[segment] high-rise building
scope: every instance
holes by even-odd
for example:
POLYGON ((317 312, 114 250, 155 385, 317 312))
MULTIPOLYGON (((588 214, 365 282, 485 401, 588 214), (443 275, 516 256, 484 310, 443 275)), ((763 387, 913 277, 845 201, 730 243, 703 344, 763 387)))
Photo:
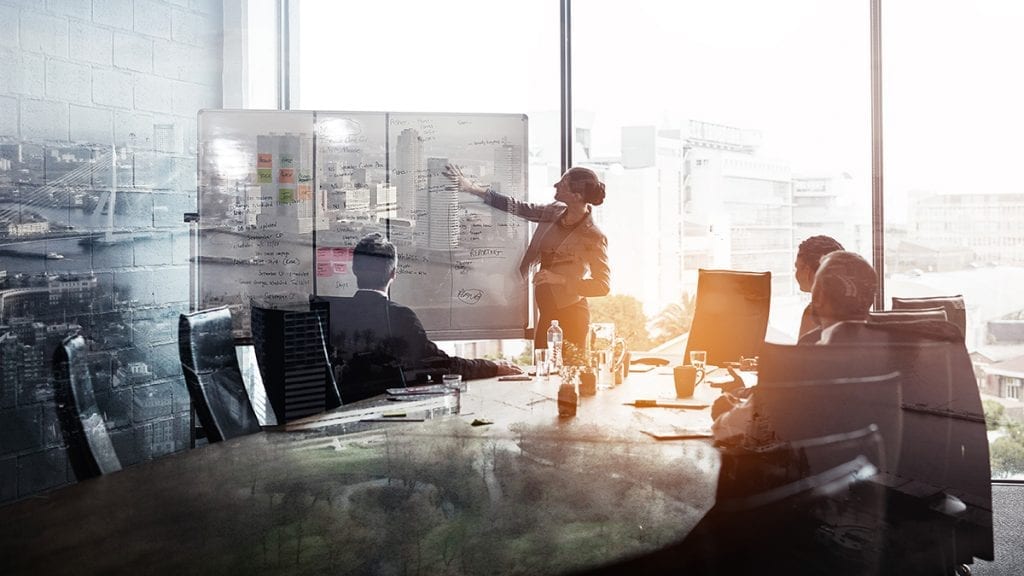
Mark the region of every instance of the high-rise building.
POLYGON ((420 187, 420 177, 422 173, 422 146, 418 132, 413 129, 404 129, 398 136, 396 144, 393 176, 391 180, 397 190, 397 204, 399 208, 399 217, 416 221, 417 215, 417 208, 416 204, 417 194, 420 187))
POLYGON ((851 178, 846 174, 838 176, 794 176, 793 181, 793 222, 794 242, 798 243, 805 238, 816 235, 828 235, 838 240, 845 245, 849 242, 844 242, 846 234, 845 217, 849 215, 842 210, 842 204, 851 178))
POLYGON ((421 188, 416 198, 417 212, 415 235, 416 246, 438 250, 447 250, 457 248, 459 244, 460 221, 459 214, 458 191, 456 186, 444 173, 448 162, 448 158, 428 158, 427 163, 427 176, 425 186, 421 188))
MULTIPOLYGON (((506 144, 494 149, 494 173, 492 181, 492 186, 503 194, 520 199, 525 198, 523 162, 524 158, 522 146, 506 144)), ((519 218, 514 212, 493 212, 494 224, 501 225, 505 239, 512 239, 515 235, 514 225, 519 218)))
POLYGON ((375 216, 378 220, 382 220, 392 218, 396 218, 398 213, 397 204, 397 189, 395 185, 380 183, 373 184, 373 203, 375 216))
POLYGON ((793 245, 795 250, 805 238, 817 235, 828 235, 839 241, 845 249, 866 255, 871 254, 869 221, 867 222, 868 211, 858 208, 855 203, 856 195, 853 189, 856 183, 850 174, 842 173, 833 175, 802 175, 793 177, 793 245))
POLYGON ((1024 229, 1020 224, 1024 219, 1024 193, 999 193, 981 194, 965 192, 964 193, 918 194, 911 198, 909 220, 908 241, 930 249, 965 249, 973 252, 975 263, 982 264, 1024 265, 1024 229))
POLYGON ((711 265, 715 267, 754 271, 768 271, 772 272, 773 294, 790 294, 793 275, 793 190, 791 170, 787 163, 758 155, 760 132, 690 120, 684 138, 684 191, 686 219, 704 223, 711 236, 711 265))

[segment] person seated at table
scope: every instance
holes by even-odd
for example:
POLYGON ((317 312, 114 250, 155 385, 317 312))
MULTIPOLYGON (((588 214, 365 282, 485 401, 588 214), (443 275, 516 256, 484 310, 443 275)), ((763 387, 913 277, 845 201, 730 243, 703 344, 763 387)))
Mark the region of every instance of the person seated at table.
MULTIPOLYGON (((816 272, 819 268, 821 259, 832 252, 844 250, 843 246, 833 238, 823 235, 818 235, 807 238, 800 243, 795 262, 795 275, 800 291, 810 293, 812 289, 816 272)), ((819 318, 816 314, 810 302, 805 308, 802 315, 798 334, 798 338, 814 329, 819 328, 821 323, 819 318)))
POLYGON ((823 257, 813 281, 811 306, 817 319, 818 326, 803 334, 799 340, 799 344, 816 344, 825 340, 834 326, 843 321, 866 321, 879 284, 877 275, 870 263, 854 252, 842 251, 835 251, 823 257))
POLYGON ((483 359, 466 359, 448 355, 429 339, 421 322, 413 310, 389 299, 388 291, 397 271, 397 251, 394 245, 377 232, 363 237, 354 248, 352 270, 356 277, 358 290, 351 298, 325 298, 329 302, 332 358, 343 402, 347 403, 383 393, 386 388, 411 384, 432 375, 450 373, 462 375, 466 380, 523 373, 519 367, 507 361, 491 361, 483 359))
MULTIPOLYGON (((837 251, 829 254, 822 259, 814 278, 811 304, 821 322, 820 326, 802 337, 799 344, 827 344, 832 331, 843 323, 851 321, 862 322, 866 320, 876 292, 878 280, 873 268, 861 255, 846 251, 837 251)), ((744 436, 756 408, 756 387, 742 390, 741 394, 725 393, 712 405, 713 434, 716 441, 725 442, 744 436)))

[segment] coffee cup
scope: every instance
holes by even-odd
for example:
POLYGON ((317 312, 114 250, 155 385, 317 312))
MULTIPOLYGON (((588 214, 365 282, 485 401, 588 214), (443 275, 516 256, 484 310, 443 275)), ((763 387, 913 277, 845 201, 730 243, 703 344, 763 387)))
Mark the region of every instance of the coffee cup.
POLYGON ((682 398, 692 397, 694 392, 698 373, 698 369, 691 365, 681 365, 674 367, 674 382, 677 397, 682 398))

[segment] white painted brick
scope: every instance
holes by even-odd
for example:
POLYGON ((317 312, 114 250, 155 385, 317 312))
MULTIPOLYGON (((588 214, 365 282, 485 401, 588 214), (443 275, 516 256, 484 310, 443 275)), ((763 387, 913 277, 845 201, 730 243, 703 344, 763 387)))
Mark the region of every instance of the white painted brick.
POLYGON ((91 69, 88 65, 77 64, 60 60, 48 59, 46 65, 46 95, 49 99, 91 104, 92 85, 91 87, 92 77, 91 69))
POLYGON ((0 49, 0 62, 9 63, 11 64, 0 65, 0 93, 5 94, 15 94, 21 92, 21 73, 18 56, 16 52, 9 50, 0 49))
POLYGON ((194 116, 200 109, 220 107, 221 102, 219 89, 183 82, 179 82, 174 85, 173 100, 173 113, 183 116, 194 116))
POLYGON ((172 111, 172 95, 174 82, 160 77, 139 74, 135 76, 134 89, 134 104, 137 109, 167 113, 172 111))
POLYGON ((40 100, 22 99, 20 108, 21 138, 33 140, 39 139, 46 140, 58 140, 67 141, 69 133, 68 105, 64 103, 40 100))
POLYGON ((154 122, 152 116, 143 113, 120 111, 114 111, 114 121, 115 143, 119 145, 130 144, 133 148, 147 150, 152 148, 153 126, 154 122))
POLYGON ((221 90, 223 86, 223 53, 218 43, 215 48, 208 47, 203 49, 195 67, 188 79, 194 82, 211 86, 215 86, 221 90))
POLYGON ((0 49, 0 93, 30 95, 28 96, 42 97, 45 91, 44 80, 44 56, 36 53, 21 53, 11 50, 0 49))
POLYGON ((216 43, 219 39, 220 35, 219 19, 212 18, 189 11, 175 8, 172 12, 172 39, 176 41, 199 46, 216 43))
POLYGON ((221 52, 217 50, 175 42, 154 40, 154 73, 168 77, 220 88, 222 81, 221 52))
POLYGON ((187 118, 181 119, 179 126, 183 134, 184 152, 187 154, 197 154, 198 146, 198 137, 197 116, 194 114, 187 118))
POLYGON ((0 48, 17 48, 19 45, 19 36, 18 32, 19 26, 19 12, 17 8, 10 6, 0 4, 0 31, 4 32, 0 34, 0 48))
POLYGON ((138 33, 164 38, 171 38, 171 9, 168 5, 150 0, 134 0, 134 30, 138 33))
POLYGON ((20 137, 18 130, 18 103, 16 98, 10 97, 0 97, 0 136, 20 137))
POLYGON ((197 47, 176 42, 160 40, 154 40, 154 73, 171 78, 180 79, 187 79, 191 71, 201 60, 203 51, 197 47))
POLYGON ((28 10, 21 11, 20 32, 21 48, 26 51, 39 52, 52 56, 68 57, 68 22, 66 18, 55 17, 28 10))
POLYGON ((84 142, 102 144, 108 144, 112 142, 113 133, 112 126, 112 111, 100 108, 79 106, 71 104, 70 109, 70 140, 77 142, 84 142))
POLYGON ((112 62, 113 45, 112 34, 109 30, 82 22, 70 21, 70 58, 102 65, 110 66, 112 62))
POLYGON ((132 5, 130 0, 93 0, 92 12, 93 22, 127 30, 131 30, 133 26, 132 5))
POLYGON ((59 15, 68 16, 85 20, 90 20, 92 15, 91 2, 84 0, 46 0, 46 6, 49 12, 59 15))
POLYGON ((153 43, 150 39, 132 34, 115 33, 113 40, 113 60, 116 67, 125 68, 141 72, 151 72, 153 59, 153 43))
POLYGON ((196 50, 195 48, 179 43, 159 39, 154 41, 153 48, 153 72, 158 75, 173 78, 180 79, 182 73, 187 71, 192 64, 190 50, 196 50))
POLYGON ((21 64, 22 85, 23 93, 32 96, 43 97, 45 90, 45 58, 42 54, 32 53, 22 53, 21 64))
POLYGON ((92 79, 92 95, 94 104, 123 108, 131 108, 133 104, 133 79, 131 74, 113 69, 94 69, 92 79))
POLYGON ((190 2, 186 2, 185 0, 181 0, 174 3, 179 3, 183 5, 189 5, 192 9, 192 10, 206 14, 218 14, 222 11, 223 5, 222 0, 190 0, 190 2))

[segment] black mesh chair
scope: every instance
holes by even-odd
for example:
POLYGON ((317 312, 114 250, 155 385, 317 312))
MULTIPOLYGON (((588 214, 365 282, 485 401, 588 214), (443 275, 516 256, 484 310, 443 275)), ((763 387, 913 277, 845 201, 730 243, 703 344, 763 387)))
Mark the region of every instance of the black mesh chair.
POLYGON ((77 479, 82 480, 121 470, 121 465, 112 444, 103 418, 97 404, 86 359, 86 342, 81 335, 66 338, 55 352, 53 359, 53 370, 55 382, 55 397, 62 433, 67 446, 69 459, 77 479))
POLYGON ((699 274, 694 317, 687 343, 684 362, 688 362, 689 352, 693 350, 703 350, 707 352, 707 363, 716 365, 758 355, 767 330, 771 295, 771 272, 752 272, 700 269, 699 274))
POLYGON ((232 332, 232 320, 230 311, 226 306, 188 314, 181 314, 179 321, 179 353, 185 379, 194 408, 210 442, 216 442, 260 431, 259 423, 250 402, 238 364, 232 332))
POLYGON ((928 309, 940 307, 946 311, 947 320, 959 328, 962 335, 966 333, 966 313, 964 300, 961 295, 948 296, 907 298, 901 297, 892 297, 892 310, 909 310, 928 309))
POLYGON ((393 337, 387 307, 377 310, 367 310, 356 298, 324 296, 310 296, 311 307, 329 310, 328 321, 329 332, 328 345, 330 362, 335 384, 344 405, 384 393, 388 388, 405 387, 406 383, 426 376, 430 369, 408 371, 402 366, 400 350, 406 345, 401 339, 393 337))

